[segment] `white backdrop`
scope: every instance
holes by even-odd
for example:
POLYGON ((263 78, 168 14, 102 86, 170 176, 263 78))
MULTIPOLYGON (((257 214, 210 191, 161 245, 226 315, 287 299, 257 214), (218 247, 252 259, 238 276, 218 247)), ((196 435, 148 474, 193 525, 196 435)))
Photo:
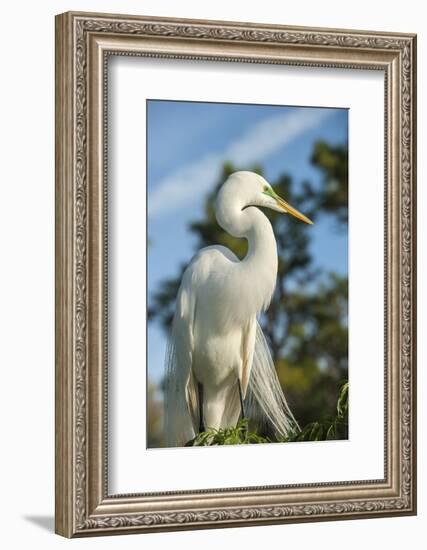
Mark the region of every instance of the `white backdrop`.
MULTIPOLYGON (((314 1, 282 4, 272 0, 251 4, 242 0, 203 3, 192 0, 146 0, 142 2, 102 0, 48 1, 37 4, 17 0, 2 7, 2 46, 1 127, 2 175, 1 179, 0 222, 1 248, 0 321, 2 372, 0 407, 2 443, 1 468, 1 505, 2 531, 0 539, 4 548, 62 548, 68 545, 81 548, 139 548, 145 544, 150 548, 207 548, 244 546, 249 549, 276 544, 287 547, 342 549, 372 548, 378 542, 384 549, 419 548, 427 526, 425 511, 426 478, 422 464, 425 460, 426 408, 423 399, 419 398, 419 517, 265 527, 78 540, 69 542, 52 534, 54 486, 53 370, 54 356, 53 272, 54 160, 54 78, 53 15, 68 9, 183 17, 240 20, 289 24, 422 32, 422 4, 413 0, 394 6, 385 0, 345 4, 337 0, 319 3, 314 1)), ((424 289, 422 285, 419 290, 419 392, 422 397, 426 379, 423 364, 426 358, 424 309, 427 305, 424 289)), ((419 185, 419 280, 425 279, 425 221, 421 213, 427 209, 425 186, 419 185)), ((419 152, 424 151, 426 121, 424 104, 419 104, 419 152)), ((425 67, 420 64, 418 80, 420 98, 425 88, 425 67)), ((425 164, 420 157, 418 174, 420 183, 425 180, 425 164)), ((422 34, 419 38, 419 60, 424 58, 425 47, 422 34)))
POLYGON ((110 319, 109 354, 109 490, 110 494, 191 489, 290 484, 383 478, 384 450, 383 442, 384 378, 383 272, 384 180, 384 74, 378 71, 349 71, 345 69, 315 69, 223 63, 210 64, 178 60, 161 61, 119 57, 110 61, 109 166, 109 187, 111 191, 109 230, 109 313, 110 319), (144 319, 140 313, 146 310, 145 204, 146 196, 145 122, 146 98, 277 104, 349 108, 349 355, 350 403, 349 440, 299 444, 220 447, 216 448, 146 449, 146 351, 144 319), (360 269, 366 262, 371 270, 360 269), (265 466, 254 469, 253 462, 265 466), (225 86, 231 79, 234 86, 225 86))

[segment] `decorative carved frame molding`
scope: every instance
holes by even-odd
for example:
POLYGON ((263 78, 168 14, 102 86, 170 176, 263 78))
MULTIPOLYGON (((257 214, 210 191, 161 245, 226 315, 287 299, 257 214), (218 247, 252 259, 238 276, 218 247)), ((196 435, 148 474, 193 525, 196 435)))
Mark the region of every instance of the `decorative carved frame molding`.
POLYGON ((56 17, 56 403, 56 532, 67 537, 108 534, 416 514, 415 338, 416 280, 415 186, 416 42, 415 35, 260 25, 255 24, 80 13, 66 13, 56 17), (386 251, 385 274, 386 365, 385 479, 381 480, 287 486, 124 495, 107 495, 106 317, 105 250, 106 160, 106 60, 109 55, 133 55, 235 62, 289 64, 322 67, 366 68, 385 71, 385 182, 386 194, 385 215, 386 251))

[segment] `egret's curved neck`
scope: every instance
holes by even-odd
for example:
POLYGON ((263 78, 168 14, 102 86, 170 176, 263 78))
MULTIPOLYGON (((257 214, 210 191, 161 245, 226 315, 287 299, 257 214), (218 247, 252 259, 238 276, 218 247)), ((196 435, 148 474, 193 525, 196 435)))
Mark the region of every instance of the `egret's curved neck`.
POLYGON ((235 200, 217 200, 217 220, 220 226, 234 237, 248 239, 248 253, 238 266, 240 284, 247 284, 250 288, 250 295, 255 293, 255 302, 257 302, 257 312, 268 307, 276 284, 278 262, 276 241, 271 224, 266 216, 255 206, 246 207, 235 200))
POLYGON ((243 211, 242 215, 248 218, 247 222, 250 227, 244 236, 248 242, 248 249, 247 254, 243 261, 247 266, 256 265, 260 270, 265 264, 274 274, 275 278, 277 274, 277 248, 275 238, 271 224, 266 216, 256 207, 249 207, 243 211))

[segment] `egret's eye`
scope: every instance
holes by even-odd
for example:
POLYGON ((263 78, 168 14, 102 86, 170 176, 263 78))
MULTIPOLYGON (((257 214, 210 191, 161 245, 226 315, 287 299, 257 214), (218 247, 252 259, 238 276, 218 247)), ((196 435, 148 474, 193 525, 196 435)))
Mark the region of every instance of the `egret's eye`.
POLYGON ((267 192, 269 188, 268 187, 266 184, 263 189, 264 192, 267 192))

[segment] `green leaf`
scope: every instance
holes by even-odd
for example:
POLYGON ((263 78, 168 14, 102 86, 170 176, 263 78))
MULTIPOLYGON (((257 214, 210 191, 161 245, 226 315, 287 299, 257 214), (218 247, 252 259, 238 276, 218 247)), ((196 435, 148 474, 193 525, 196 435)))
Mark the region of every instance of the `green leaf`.
POLYGON ((338 417, 342 418, 347 412, 348 410, 348 400, 349 386, 348 382, 345 382, 341 387, 339 395, 337 402, 337 413, 338 417))

